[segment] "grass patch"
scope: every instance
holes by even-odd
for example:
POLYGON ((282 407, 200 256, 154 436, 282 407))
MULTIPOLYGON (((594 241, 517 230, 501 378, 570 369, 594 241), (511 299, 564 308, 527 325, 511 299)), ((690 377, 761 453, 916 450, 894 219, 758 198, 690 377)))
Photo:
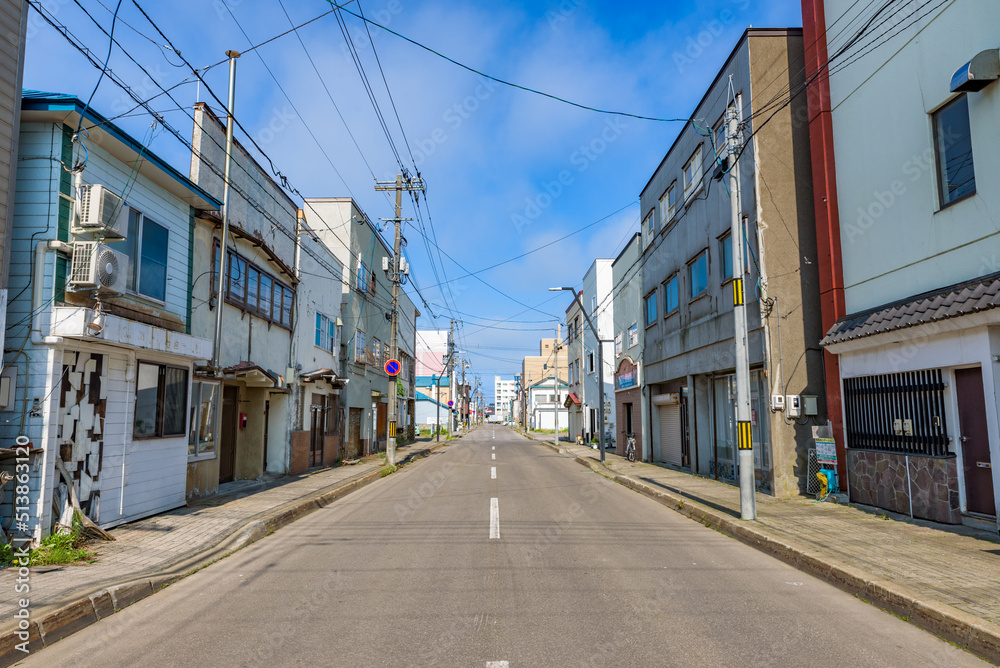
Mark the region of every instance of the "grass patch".
MULTIPOLYGON (((78 515, 75 514, 71 531, 66 534, 53 534, 43 539, 37 548, 30 551, 29 556, 29 566, 60 565, 82 563, 93 563, 96 559, 96 554, 85 547, 86 541, 82 531, 82 524, 78 515)), ((5 567, 15 565, 14 548, 8 544, 0 546, 0 566, 5 567)))
POLYGON ((385 477, 393 473, 397 470, 397 466, 390 466, 383 469, 380 474, 380 477, 385 477))

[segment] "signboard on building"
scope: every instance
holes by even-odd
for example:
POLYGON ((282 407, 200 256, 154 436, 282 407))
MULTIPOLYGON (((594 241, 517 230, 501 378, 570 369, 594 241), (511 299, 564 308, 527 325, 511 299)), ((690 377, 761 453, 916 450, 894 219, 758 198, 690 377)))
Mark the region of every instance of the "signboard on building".
POLYGON ((622 390, 632 388, 636 386, 636 369, 634 365, 628 358, 621 360, 616 375, 616 389, 622 390))
POLYGON ((835 468, 837 464, 837 457, 835 440, 831 438, 815 438, 817 462, 822 468, 835 468))

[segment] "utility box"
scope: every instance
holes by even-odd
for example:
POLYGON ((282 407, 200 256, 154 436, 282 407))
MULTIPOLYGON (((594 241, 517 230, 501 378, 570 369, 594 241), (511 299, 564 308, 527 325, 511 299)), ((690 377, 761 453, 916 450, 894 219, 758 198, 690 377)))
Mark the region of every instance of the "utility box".
POLYGON ((786 409, 787 415, 791 418, 797 418, 801 416, 802 412, 802 404, 800 395, 787 395, 786 400, 786 409))
POLYGON ((801 395, 803 414, 807 416, 818 416, 818 399, 816 396, 808 395, 801 395))

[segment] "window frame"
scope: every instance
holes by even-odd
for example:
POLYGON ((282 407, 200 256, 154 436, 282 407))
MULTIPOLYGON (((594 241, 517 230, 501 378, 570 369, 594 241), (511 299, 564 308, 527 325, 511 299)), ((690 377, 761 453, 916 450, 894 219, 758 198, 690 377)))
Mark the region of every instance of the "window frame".
POLYGON ((655 235, 654 228, 653 214, 654 214, 653 210, 651 209, 644 218, 642 224, 642 228, 645 239, 644 248, 650 245, 655 235))
POLYGON ((717 238, 719 246, 720 260, 719 259, 721 278, 721 284, 724 285, 733 280, 733 250, 731 229, 717 238), (728 241, 728 254, 725 250, 728 241))
POLYGON ((148 434, 136 434, 136 419, 138 415, 138 405, 133 405, 133 440, 144 440, 185 437, 189 437, 188 422, 188 413, 191 390, 191 372, 188 367, 146 360, 137 360, 134 396, 134 403, 138 404, 139 394, 139 373, 141 366, 145 365, 157 368, 156 414, 154 418, 155 428, 154 433, 148 434), (181 413, 183 422, 179 432, 164 432, 166 404, 166 374, 168 369, 183 372, 184 376, 182 406, 181 413))
POLYGON ((190 385, 188 419, 188 462, 214 459, 217 455, 218 449, 218 429, 221 407, 222 383, 201 379, 197 380, 192 379, 190 385), (202 449, 204 444, 200 439, 200 434, 202 430, 202 412, 201 407, 206 403, 203 399, 203 390, 207 385, 216 388, 213 412, 214 423, 211 428, 213 436, 210 449, 202 449), (192 438, 197 431, 199 438, 197 443, 192 443, 192 438), (194 452, 190 451, 194 447, 194 452))
POLYGON ((624 337, 623 332, 618 332, 615 337, 614 344, 615 342, 615 353, 616 357, 622 354, 623 350, 623 343, 624 337))
POLYGON ((638 329, 637 322, 633 322, 631 326, 627 329, 628 339, 628 348, 632 348, 638 345, 638 329))
POLYGON ((587 352, 587 373, 591 374, 595 373, 595 356, 593 352, 587 352))
POLYGON ((968 93, 962 93, 944 104, 930 114, 933 134, 935 165, 935 175, 937 183, 937 189, 939 210, 942 210, 977 194, 975 175, 975 165, 972 142, 971 114, 968 104, 968 93), (964 117, 968 124, 969 161, 972 171, 972 190, 953 199, 946 199, 946 175, 942 170, 947 163, 948 155, 942 155, 942 130, 940 126, 941 114, 960 103, 964 103, 965 109, 964 117))
POLYGON ((333 354, 336 347, 336 320, 330 318, 317 310, 316 315, 316 325, 315 330, 314 345, 324 351, 333 354))
MULTIPOLYGON (((291 331, 294 325, 295 311, 295 289, 245 256, 233 249, 227 249, 225 292, 225 302, 244 311, 256 316, 270 323, 291 331), (233 266, 240 266, 239 262, 243 264, 245 273, 242 299, 233 296, 233 266), (262 291, 261 286, 265 278, 270 282, 270 294, 267 311, 260 307, 262 291), (257 296, 256 305, 249 304, 250 276, 257 274, 257 296), (289 299, 289 309, 287 323, 284 317, 284 299, 286 292, 289 299), (275 299, 276 295, 282 297, 276 305, 275 299)), ((218 297, 218 264, 221 246, 219 238, 213 240, 212 297, 218 297)))
POLYGON ((688 160, 684 164, 682 171, 684 184, 684 199, 686 204, 693 200, 693 197, 703 189, 703 165, 704 161, 703 154, 703 144, 700 143, 688 160), (689 166, 691 169, 691 177, 689 181, 688 172, 689 166))
POLYGON ((694 301, 708 294, 709 290, 709 267, 708 248, 701 251, 697 254, 687 263, 688 275, 689 303, 694 301), (696 294, 694 292, 694 283, 692 271, 695 266, 703 257, 705 261, 704 288, 696 294))
MULTIPOLYGON (((141 211, 130 206, 127 224, 127 238, 114 247, 119 250, 123 248, 128 250, 121 251, 129 258, 129 268, 126 283, 126 293, 161 305, 166 305, 169 258, 170 228, 147 216, 141 211), (162 229, 167 238, 164 247, 163 280, 163 299, 142 291, 141 270, 143 263, 143 239, 146 222, 162 229), (137 219, 133 226, 133 214, 137 219)), ((148 262, 155 262, 150 258, 148 262)))
POLYGON ((352 340, 354 347, 353 361, 355 364, 364 365, 366 362, 365 350, 367 341, 365 332, 358 327, 352 340), (360 337, 360 347, 359 344, 359 335, 360 337))
POLYGON ((649 327, 653 325, 657 322, 657 310, 656 306, 657 294, 655 289, 644 297, 644 316, 645 326, 649 327), (650 314, 650 306, 652 303, 652 317, 650 314))
POLYGON ((680 307, 680 294, 679 271, 676 271, 663 282, 664 289, 664 309, 665 307, 664 319, 665 319, 678 312, 680 307), (674 285, 676 304, 671 310, 669 301, 669 287, 672 283, 673 287, 674 285))

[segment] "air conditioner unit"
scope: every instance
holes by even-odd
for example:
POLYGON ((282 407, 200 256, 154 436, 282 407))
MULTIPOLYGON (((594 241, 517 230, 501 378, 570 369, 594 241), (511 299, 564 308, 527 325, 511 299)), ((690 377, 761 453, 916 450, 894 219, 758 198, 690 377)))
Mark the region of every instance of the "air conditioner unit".
POLYGON ((73 290, 82 290, 93 289, 115 293, 126 292, 126 278, 129 267, 129 257, 105 244, 91 241, 78 241, 74 243, 70 276, 67 285, 73 290))
POLYGON ((94 233, 99 234, 102 239, 113 240, 120 240, 126 238, 128 214, 128 207, 119 196, 103 185, 81 185, 80 190, 80 212, 72 230, 73 234, 94 233))

